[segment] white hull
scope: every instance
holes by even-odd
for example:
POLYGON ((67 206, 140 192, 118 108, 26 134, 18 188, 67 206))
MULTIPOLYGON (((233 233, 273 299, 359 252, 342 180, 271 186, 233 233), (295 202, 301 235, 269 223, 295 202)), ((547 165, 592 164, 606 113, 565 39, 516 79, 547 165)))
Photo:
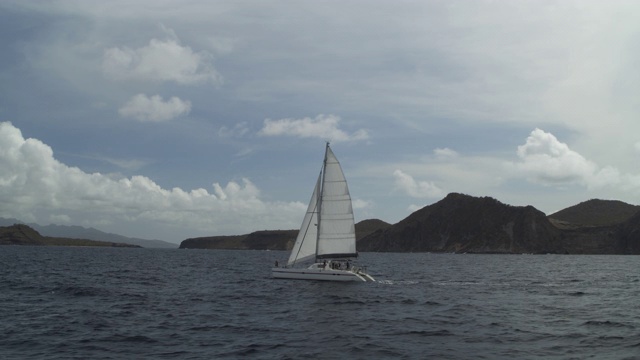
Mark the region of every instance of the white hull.
POLYGON ((356 268, 348 270, 344 270, 325 268, 319 267, 315 264, 308 268, 272 268, 272 277, 282 279, 295 279, 312 280, 335 281, 353 281, 360 282, 375 281, 371 276, 356 268))

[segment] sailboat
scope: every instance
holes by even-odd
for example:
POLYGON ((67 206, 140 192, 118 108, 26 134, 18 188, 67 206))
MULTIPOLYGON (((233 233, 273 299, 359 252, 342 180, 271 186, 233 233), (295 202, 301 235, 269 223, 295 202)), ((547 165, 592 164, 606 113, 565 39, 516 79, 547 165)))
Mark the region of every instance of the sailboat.
POLYGON ((306 213, 286 266, 272 268, 272 277, 283 279, 298 279, 340 281, 375 281, 366 271, 365 267, 355 266, 351 263, 357 256, 354 218, 351 199, 345 177, 339 162, 327 142, 323 164, 306 213))

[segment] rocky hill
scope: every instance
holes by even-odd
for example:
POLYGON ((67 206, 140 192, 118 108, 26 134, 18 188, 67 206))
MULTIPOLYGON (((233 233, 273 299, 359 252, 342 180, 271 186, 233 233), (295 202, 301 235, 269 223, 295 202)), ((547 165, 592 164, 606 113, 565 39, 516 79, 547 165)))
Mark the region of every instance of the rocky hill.
POLYGON ((567 253, 578 254, 640 254, 637 229, 640 228, 640 218, 637 217, 640 207, 615 200, 606 200, 592 199, 549 215, 550 221, 562 231, 562 245, 567 253))
POLYGON ((478 198, 460 194, 452 193, 440 201, 415 212, 400 222, 384 230, 379 230, 361 240, 358 246, 359 251, 425 252, 510 253, 560 253, 565 252, 559 242, 561 235, 559 230, 549 222, 545 214, 530 206, 518 207, 506 205, 490 197, 478 198))
POLYGON ((640 254, 640 212, 638 212, 627 221, 615 228, 613 235, 616 241, 617 250, 621 253, 628 254, 640 254))
POLYGON ((362 239, 357 248, 361 251, 385 251, 408 252, 428 251, 437 252, 500 253, 537 253, 586 254, 640 254, 640 214, 636 211, 630 215, 636 207, 621 202, 599 201, 589 201, 547 217, 541 212, 530 206, 522 207, 510 206, 488 197, 479 198, 460 194, 449 194, 445 199, 415 212, 405 219, 385 230, 378 231, 362 239))
POLYGON ((16 224, 11 226, 0 227, 0 245, 30 245, 35 246, 39 245, 58 246, 91 246, 114 247, 139 247, 139 246, 128 244, 80 239, 75 239, 67 238, 42 236, 39 232, 28 226, 23 224, 16 224))

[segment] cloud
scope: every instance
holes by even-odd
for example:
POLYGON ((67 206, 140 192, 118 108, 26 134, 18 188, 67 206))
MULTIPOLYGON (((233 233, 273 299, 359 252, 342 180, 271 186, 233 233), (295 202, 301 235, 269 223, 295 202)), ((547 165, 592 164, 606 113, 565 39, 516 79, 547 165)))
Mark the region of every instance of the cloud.
POLYGON ((368 209, 373 207, 373 203, 370 201, 362 199, 352 199, 352 203, 353 209, 361 210, 368 209))
POLYGON ((419 182, 415 181, 411 175, 405 173, 400 170, 395 170, 393 174, 395 178, 395 186, 410 196, 416 198, 437 198, 444 195, 444 191, 432 182, 421 181, 419 182))
POLYGON ((250 130, 246 122, 243 121, 236 124, 231 128, 225 126, 221 126, 218 131, 218 136, 225 138, 231 138, 242 137, 247 134, 250 130))
POLYGON ((517 169, 527 176, 530 181, 550 185, 556 184, 579 183, 586 184, 593 176, 597 170, 597 165, 588 160, 578 153, 570 149, 568 145, 557 140, 555 136, 540 129, 536 129, 531 132, 524 145, 518 146, 517 154, 521 161, 517 165, 517 169))
POLYGON ((570 148, 566 143, 562 143, 552 134, 536 128, 531 132, 524 145, 518 146, 517 154, 521 161, 511 165, 516 171, 516 176, 523 177, 532 182, 550 186, 580 185, 591 189, 609 187, 614 187, 624 190, 640 190, 640 176, 631 174, 624 174, 614 167, 610 166, 601 167, 570 148))
POLYGON ((185 85, 210 82, 217 84, 222 83, 222 78, 214 68, 212 62, 212 56, 205 52, 196 53, 190 47, 181 45, 176 38, 164 40, 152 39, 148 45, 137 49, 113 47, 105 50, 103 57, 103 70, 106 75, 122 80, 140 80, 156 82, 171 81, 185 85))
POLYGON ((150 97, 144 94, 137 94, 130 99, 125 105, 119 109, 119 114, 124 117, 131 118, 141 121, 149 121, 158 122, 167 121, 183 115, 187 115, 191 109, 191 105, 190 101, 184 101, 174 96, 164 103, 163 98, 158 95, 150 97))
POLYGON ((307 117, 300 119, 293 119, 289 118, 277 120, 266 119, 264 122, 264 127, 260 130, 259 135, 266 136, 276 136, 283 135, 294 136, 304 138, 310 138, 314 137, 329 141, 337 142, 350 141, 365 140, 369 138, 367 131, 363 129, 357 130, 354 134, 349 134, 338 128, 338 123, 341 121, 340 117, 333 115, 326 116, 321 114, 314 119, 307 117))
POLYGON ((451 149, 447 148, 438 148, 434 150, 434 153, 438 159, 449 159, 454 158, 458 156, 457 152, 451 149))
POLYGON ((38 213, 59 214, 53 217, 67 223, 84 224, 127 223, 137 227, 144 223, 159 227, 180 228, 183 232, 240 233, 240 229, 253 230, 258 226, 296 227, 300 214, 304 213, 306 206, 298 202, 266 202, 260 199, 260 190, 248 179, 244 178, 239 182, 231 181, 224 185, 213 183, 211 191, 201 188, 188 191, 179 188, 165 189, 146 176, 134 176, 130 178, 117 178, 99 173, 87 173, 76 167, 67 166, 54 158, 52 148, 37 139, 24 139, 20 130, 8 122, 1 122, 0 127, 0 187, 0 216, 47 221, 52 219, 51 214, 38 219, 38 213))

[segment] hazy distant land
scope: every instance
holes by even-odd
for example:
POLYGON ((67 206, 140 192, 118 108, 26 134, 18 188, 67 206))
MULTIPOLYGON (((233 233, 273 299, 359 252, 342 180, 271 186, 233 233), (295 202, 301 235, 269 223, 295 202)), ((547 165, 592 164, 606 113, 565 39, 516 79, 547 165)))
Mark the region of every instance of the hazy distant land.
POLYGON ((36 231, 43 236, 58 238, 82 239, 114 243, 121 243, 135 245, 146 248, 178 248, 177 244, 167 242, 160 240, 153 240, 127 237, 120 235, 110 233, 106 233, 96 229, 77 226, 57 225, 53 224, 47 225, 41 225, 33 223, 26 224, 16 219, 0 218, 0 227, 5 226, 10 226, 16 224, 25 224, 36 231))
POLYGON ((87 246, 110 247, 141 247, 136 245, 121 243, 99 241, 84 239, 78 239, 55 237, 51 237, 43 236, 31 227, 23 224, 17 224, 10 226, 0 227, 0 245, 5 245, 60 246, 87 246))

